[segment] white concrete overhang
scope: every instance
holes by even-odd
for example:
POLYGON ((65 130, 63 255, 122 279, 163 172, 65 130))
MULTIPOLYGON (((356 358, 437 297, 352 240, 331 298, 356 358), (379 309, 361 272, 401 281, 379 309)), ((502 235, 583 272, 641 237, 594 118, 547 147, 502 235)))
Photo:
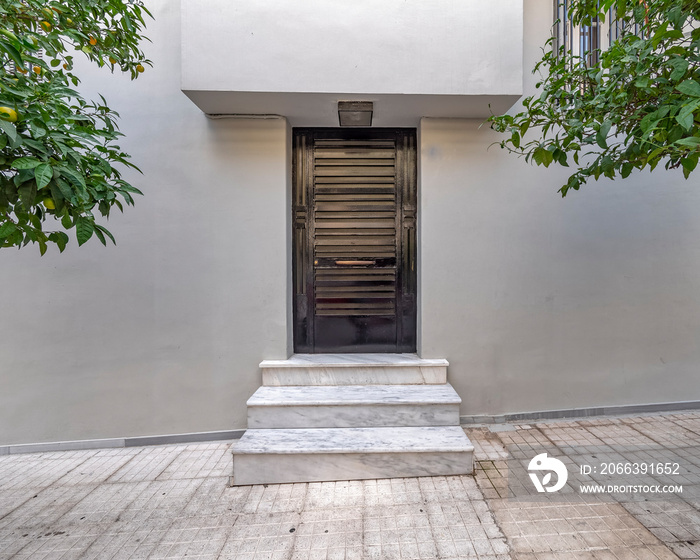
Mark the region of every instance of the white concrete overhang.
POLYGON ((337 102, 344 100, 374 101, 374 126, 415 126, 421 117, 481 118, 506 111, 523 93, 523 0, 430 0, 307 0, 298 3, 285 0, 182 0, 182 91, 206 114, 283 115, 295 126, 338 126, 337 102))

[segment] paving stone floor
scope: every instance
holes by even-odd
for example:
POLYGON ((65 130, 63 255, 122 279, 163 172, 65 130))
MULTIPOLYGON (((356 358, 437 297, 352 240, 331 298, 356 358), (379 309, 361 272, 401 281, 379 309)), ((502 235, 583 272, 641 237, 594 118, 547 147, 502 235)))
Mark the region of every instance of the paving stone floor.
MULTIPOLYGON (((0 558, 49 560, 179 558, 256 560, 269 559, 424 559, 545 560, 554 558, 629 559, 700 558, 700 501, 692 494, 662 499, 618 501, 591 496, 568 495, 558 499, 513 498, 514 478, 508 474, 513 454, 528 457, 545 447, 564 457, 580 457, 582 449, 593 454, 605 448, 628 458, 646 448, 675 457, 680 446, 684 458, 700 466, 695 450, 700 448, 700 413, 679 413, 675 414, 468 427, 466 431, 476 446, 476 477, 464 476, 237 487, 226 486, 231 469, 230 442, 0 456, 0 558)), ((696 480, 686 476, 688 485, 696 480)))
MULTIPOLYGON (((475 445, 477 482, 510 546, 512 557, 521 560, 546 560, 554 558, 643 559, 700 558, 700 499, 698 492, 700 461, 697 456, 700 445, 700 413, 679 413, 644 416, 544 422, 526 425, 481 426, 465 430, 475 445), (587 455, 594 458, 606 454, 617 462, 656 461, 681 461, 683 475, 674 479, 684 484, 684 492, 667 497, 649 496, 645 499, 629 498, 617 500, 606 497, 568 495, 567 499, 551 500, 513 499, 509 470, 514 464, 507 459, 520 451, 526 457, 533 457, 546 447, 560 457, 587 455)), ((670 482, 674 477, 661 476, 657 481, 670 482)), ((634 482, 634 477, 626 476, 627 481, 634 482)))

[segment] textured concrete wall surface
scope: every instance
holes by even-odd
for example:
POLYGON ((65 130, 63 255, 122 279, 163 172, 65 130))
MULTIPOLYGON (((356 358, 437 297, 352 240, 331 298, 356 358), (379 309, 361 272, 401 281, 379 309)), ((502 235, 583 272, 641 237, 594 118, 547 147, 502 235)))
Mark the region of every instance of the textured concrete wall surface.
POLYGON ((182 0, 183 14, 182 40, 183 68, 182 83, 185 90, 253 92, 320 92, 430 94, 520 94, 522 85, 522 0, 466 0, 458 2, 451 0, 351 0, 291 2, 284 0, 182 0))
MULTIPOLYGON (((697 176, 685 181, 679 171, 637 172, 625 180, 599 180, 562 199, 556 192, 568 176, 565 168, 531 166, 491 144, 501 139, 479 121, 424 119, 419 130, 421 173, 420 224, 421 298, 419 335, 423 357, 445 357, 450 361, 449 378, 464 401, 460 412, 467 416, 700 400, 700 297, 700 193, 697 176)), ((524 68, 533 68, 549 31, 553 6, 548 0, 525 1, 524 68)), ((525 73, 524 91, 534 93, 537 76, 525 73)))
POLYGON ((448 378, 463 399, 462 414, 472 415, 700 400, 700 346, 700 191, 696 180, 684 181, 681 172, 637 173, 622 181, 595 181, 563 199, 556 192, 567 176, 559 169, 538 169, 504 153, 496 146, 487 148, 498 137, 474 121, 424 119, 421 128, 420 268, 421 272, 421 356, 449 359, 448 378))
POLYGON ((210 431, 246 427, 246 400, 260 384, 258 365, 263 358, 287 356, 288 129, 285 120, 209 120, 181 93, 179 79, 179 2, 149 1, 155 16, 146 33, 154 41, 143 45, 154 64, 135 82, 86 65, 83 88, 89 96, 102 91, 113 109, 121 112, 122 144, 145 173, 128 175, 146 195, 137 198, 135 207, 114 215, 106 224, 117 239, 117 246, 105 248, 94 239, 79 249, 74 239, 63 255, 53 248, 42 258, 36 249, 2 250, 0 262, 0 443, 28 442, 210 431))
POLYGON ((283 0, 182 0, 182 90, 207 114, 283 114, 293 126, 338 126, 337 105, 340 100, 363 100, 375 103, 374 127, 417 126, 421 116, 479 118, 507 110, 522 93, 523 56, 523 0, 460 1, 446 0, 356 0, 291 2, 283 0))

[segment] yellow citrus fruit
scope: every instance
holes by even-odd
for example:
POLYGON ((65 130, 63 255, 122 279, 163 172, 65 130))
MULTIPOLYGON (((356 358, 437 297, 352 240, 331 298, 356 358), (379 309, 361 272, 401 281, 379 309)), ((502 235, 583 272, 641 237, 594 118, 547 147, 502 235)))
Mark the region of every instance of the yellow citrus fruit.
POLYGON ((52 26, 48 21, 41 21, 40 24, 43 29, 47 32, 48 32, 51 30, 52 26))
POLYGON ((146 70, 145 69, 141 64, 138 64, 136 67, 137 72, 142 73, 146 70))
POLYGON ((17 68, 17 71, 22 74, 26 74, 29 72, 26 69, 22 68, 17 68))
POLYGON ((42 71, 41 67, 37 66, 34 66, 33 69, 34 73, 37 73, 35 74, 40 75, 42 71))
POLYGON ((97 43, 97 39, 93 37, 90 37, 89 40, 90 45, 95 46, 97 43))
POLYGON ((44 205, 47 209, 51 210, 55 209, 55 204, 53 199, 51 198, 47 198, 43 200, 43 203, 44 205))
POLYGON ((11 108, 2 106, 4 107, 0 107, 0 118, 12 122, 16 122, 18 117, 17 112, 11 108))
POLYGON ((112 64, 116 64, 117 60, 110 56, 109 58, 109 62, 112 64))
POLYGON ((67 70, 69 68, 67 63, 65 63, 61 66, 63 66, 63 68, 67 70))

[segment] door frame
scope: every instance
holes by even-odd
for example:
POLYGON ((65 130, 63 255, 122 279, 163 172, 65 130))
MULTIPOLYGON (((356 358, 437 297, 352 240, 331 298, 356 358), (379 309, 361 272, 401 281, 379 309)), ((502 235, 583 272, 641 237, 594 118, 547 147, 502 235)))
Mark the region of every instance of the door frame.
POLYGON ((318 139, 360 140, 369 139, 396 139, 396 181, 397 201, 396 220, 397 242, 397 302, 396 306, 397 338, 395 353, 416 353, 417 344, 418 286, 418 246, 417 223, 418 205, 417 132, 416 128, 320 128, 300 127, 292 129, 292 194, 291 198, 292 292, 292 343, 294 353, 315 353, 314 320, 313 215, 311 204, 313 199, 313 140, 318 139))

